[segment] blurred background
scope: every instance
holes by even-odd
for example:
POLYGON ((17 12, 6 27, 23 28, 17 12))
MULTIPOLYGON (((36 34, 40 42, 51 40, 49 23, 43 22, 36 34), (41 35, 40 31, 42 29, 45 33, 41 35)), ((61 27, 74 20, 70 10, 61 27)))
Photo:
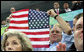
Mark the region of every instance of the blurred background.
POLYGON ((46 11, 53 8, 53 3, 55 2, 59 2, 61 10, 62 8, 63 10, 63 6, 64 2, 68 2, 71 9, 71 5, 72 1, 1 1, 1 21, 6 19, 10 14, 11 13, 10 10, 11 7, 15 7, 16 11, 18 10, 25 9, 36 9, 37 8, 41 10, 39 11, 46 11), (62 6, 62 7, 61 8, 61 6, 62 6))

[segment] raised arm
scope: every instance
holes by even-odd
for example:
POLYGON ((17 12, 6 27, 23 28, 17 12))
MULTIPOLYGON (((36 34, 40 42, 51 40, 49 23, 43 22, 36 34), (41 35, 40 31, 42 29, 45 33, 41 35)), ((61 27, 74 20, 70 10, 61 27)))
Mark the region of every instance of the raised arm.
MULTIPOLYGON (((61 25, 62 29, 66 34, 71 35, 72 34, 71 29, 71 28, 62 18, 58 15, 56 18, 56 19, 59 23, 61 25)), ((52 9, 46 12, 52 17, 54 17, 58 14, 55 13, 53 9, 52 9)))

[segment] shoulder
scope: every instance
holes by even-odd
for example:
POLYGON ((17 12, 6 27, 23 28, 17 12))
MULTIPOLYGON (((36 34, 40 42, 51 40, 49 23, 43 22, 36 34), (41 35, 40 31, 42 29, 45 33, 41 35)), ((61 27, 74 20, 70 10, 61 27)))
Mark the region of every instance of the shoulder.
POLYGON ((66 33, 62 32, 62 41, 75 42, 73 41, 74 37, 72 33, 72 35, 67 35, 66 33))

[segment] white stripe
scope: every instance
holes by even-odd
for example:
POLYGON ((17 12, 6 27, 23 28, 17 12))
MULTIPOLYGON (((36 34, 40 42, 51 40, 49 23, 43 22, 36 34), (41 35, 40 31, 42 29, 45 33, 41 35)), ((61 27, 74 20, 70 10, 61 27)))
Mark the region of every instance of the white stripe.
POLYGON ((13 18, 10 20, 19 21, 28 20, 28 17, 25 17, 21 18, 13 18))
POLYGON ((28 11, 22 11, 24 12, 13 13, 13 15, 17 15, 28 14, 28 11))
POLYGON ((24 24, 16 24, 10 23, 9 26, 21 27, 28 27, 28 23, 24 24))
POLYGON ((27 35, 27 37, 32 38, 48 38, 49 36, 49 34, 39 35, 41 34, 37 35, 27 35))
POLYGON ((32 45, 49 45, 49 41, 31 41, 32 45))
POLYGON ((49 31, 49 28, 45 29, 27 29, 29 30, 25 29, 8 29, 11 30, 15 30, 23 32, 40 32, 49 31))

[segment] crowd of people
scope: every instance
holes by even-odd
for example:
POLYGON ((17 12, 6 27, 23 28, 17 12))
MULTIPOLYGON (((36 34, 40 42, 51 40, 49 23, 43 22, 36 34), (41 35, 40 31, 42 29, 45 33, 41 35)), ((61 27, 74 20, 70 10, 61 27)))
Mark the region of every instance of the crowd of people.
MULTIPOLYGON (((69 23, 63 20, 59 15, 60 14, 70 12, 76 10, 83 9, 83 1, 72 1, 72 8, 70 8, 68 3, 67 2, 63 4, 64 9, 60 9, 60 6, 58 2, 56 2, 52 5, 54 5, 54 9, 51 9, 47 11, 47 14, 54 18, 54 19, 58 21, 58 24, 54 24, 52 28, 51 29, 51 25, 50 27, 49 42, 50 40, 49 44, 49 48, 33 48, 31 44, 31 42, 28 37, 25 36, 25 34, 17 31, 8 31, 7 29, 9 25, 10 20, 12 17, 13 12, 14 12, 16 11, 14 7, 13 7, 10 9, 11 13, 7 19, 2 21, 1 30, 1 35, 3 36, 1 40, 2 40, 1 43, 1 50, 4 51, 83 51, 83 13, 81 13, 75 16, 73 20, 73 28, 71 28, 69 23)), ((40 11, 37 7, 36 11, 40 11)))

